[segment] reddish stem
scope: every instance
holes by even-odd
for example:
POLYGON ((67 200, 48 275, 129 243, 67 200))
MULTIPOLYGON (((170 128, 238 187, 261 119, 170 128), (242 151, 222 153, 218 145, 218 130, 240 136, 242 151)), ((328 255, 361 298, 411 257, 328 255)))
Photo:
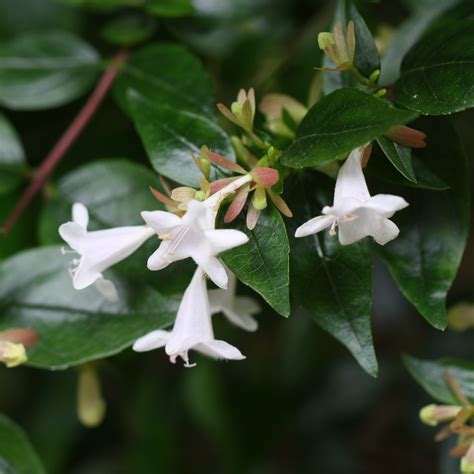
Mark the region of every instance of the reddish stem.
POLYGON ((109 67, 106 69, 97 85, 80 111, 73 121, 37 169, 33 179, 22 195, 16 206, 6 219, 3 226, 3 233, 7 234, 11 229, 28 206, 36 194, 43 186, 47 179, 61 159, 73 144, 94 115, 110 89, 121 65, 130 53, 126 50, 120 50, 112 61, 109 67))

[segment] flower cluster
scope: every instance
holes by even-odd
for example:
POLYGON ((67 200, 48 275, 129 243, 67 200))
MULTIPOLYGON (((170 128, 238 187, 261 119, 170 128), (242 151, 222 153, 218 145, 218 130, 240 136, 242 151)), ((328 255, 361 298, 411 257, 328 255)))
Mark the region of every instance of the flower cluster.
MULTIPOLYGON (((180 260, 191 258, 196 264, 194 275, 182 298, 172 330, 155 330, 138 339, 133 346, 135 351, 142 352, 163 347, 172 362, 181 357, 186 367, 191 367, 188 352, 193 349, 212 358, 237 360, 245 358, 238 349, 224 341, 215 339, 212 323, 212 314, 221 313, 233 324, 247 331, 255 331, 258 325, 253 317, 260 309, 252 299, 236 297, 236 279, 220 260, 220 253, 245 244, 249 240, 245 233, 232 229, 216 229, 216 218, 224 199, 229 203, 223 221, 228 224, 234 221, 247 204, 246 226, 251 230, 257 225, 260 213, 268 206, 267 196, 284 216, 292 217, 292 213, 281 196, 286 171, 280 163, 281 152, 254 130, 256 105, 254 91, 249 92, 241 91, 230 109, 222 105, 218 107, 227 119, 243 130, 243 137, 232 137, 240 165, 202 146, 200 156, 192 156, 202 175, 199 190, 182 186, 170 190, 166 182, 162 181, 166 195, 152 188, 152 194, 166 206, 167 210, 145 210, 140 213, 145 224, 92 231, 88 230, 89 217, 86 207, 80 203, 74 203, 72 210, 72 221, 61 225, 58 231, 71 249, 62 249, 64 253, 77 253, 79 258, 72 258, 70 270, 74 288, 79 290, 94 285, 109 302, 116 302, 119 296, 113 283, 102 275, 108 268, 128 257, 150 238, 157 236, 161 243, 148 259, 147 266, 150 271, 159 271, 180 260), (212 164, 235 175, 214 181, 210 180, 212 164), (216 285, 217 289, 207 290, 207 277, 216 285)), ((322 209, 322 214, 297 227, 295 237, 302 237, 317 233, 328 228, 331 235, 337 234, 342 245, 349 245, 369 236, 382 246, 398 236, 399 229, 390 219, 395 212, 409 205, 402 197, 384 194, 370 196, 362 169, 370 155, 370 144, 352 151, 337 173, 333 204, 322 209)), ((267 120, 268 128, 275 133, 291 136, 291 123, 298 124, 306 112, 305 107, 287 96, 271 95, 265 97, 260 107, 267 120)), ((336 43, 342 44, 340 37, 336 43)))
POLYGON ((221 312, 234 324, 244 329, 254 331, 258 325, 252 317, 260 308, 252 301, 235 297, 235 277, 230 276, 231 285, 228 291, 229 273, 219 258, 220 253, 246 243, 249 239, 245 233, 231 229, 215 229, 215 222, 217 213, 222 200, 253 180, 252 174, 244 174, 202 201, 192 198, 186 201, 184 210, 176 208, 176 212, 157 211, 144 211, 140 214, 146 224, 93 231, 87 231, 89 218, 87 208, 78 202, 74 204, 72 210, 72 221, 61 225, 58 232, 71 248, 63 249, 64 253, 76 252, 80 258, 72 259, 70 271, 74 288, 80 290, 93 285, 112 303, 117 301, 118 293, 112 281, 105 279, 102 272, 129 256, 151 237, 156 236, 162 241, 159 247, 148 259, 147 266, 149 270, 158 271, 177 261, 191 257, 198 266, 191 281, 183 296, 172 331, 154 331, 135 341, 134 350, 141 352, 164 346, 172 362, 181 357, 187 366, 193 366, 189 363, 188 350, 194 349, 214 358, 223 359, 243 359, 241 352, 226 342, 215 339, 211 321, 211 314, 221 312), (206 276, 220 289, 208 292, 206 276))

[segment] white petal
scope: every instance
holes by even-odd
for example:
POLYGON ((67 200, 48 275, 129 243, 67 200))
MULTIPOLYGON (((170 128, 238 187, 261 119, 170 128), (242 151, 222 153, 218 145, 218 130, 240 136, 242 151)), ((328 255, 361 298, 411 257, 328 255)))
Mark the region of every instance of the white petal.
POLYGON ((311 219, 296 229, 295 236, 297 238, 306 236, 317 233, 326 228, 332 225, 335 220, 335 217, 331 215, 322 215, 311 219))
POLYGON ((74 203, 72 207, 72 216, 73 222, 77 223, 78 224, 85 229, 87 229, 88 224, 89 220, 89 214, 87 208, 81 203, 74 203))
POLYGON ((161 211, 142 211, 141 215, 143 219, 149 226, 153 228, 157 235, 162 235, 167 233, 172 228, 178 226, 182 224, 181 218, 174 214, 169 212, 161 211))
POLYGON ((111 303, 117 303, 119 300, 118 292, 113 282, 109 280, 104 279, 103 277, 99 277, 99 278, 95 280, 95 285, 97 289, 102 295, 105 299, 111 303))
POLYGON ((234 309, 237 313, 246 313, 251 315, 260 313, 262 309, 259 303, 255 299, 245 296, 237 296, 235 300, 234 309))
POLYGON ((68 222, 63 224, 59 227, 58 231, 62 239, 65 240, 70 247, 78 252, 78 246, 80 246, 80 243, 84 238, 87 234, 86 229, 79 224, 75 222, 68 222))
POLYGON ((183 224, 191 225, 202 231, 214 229, 215 227, 215 214, 211 207, 205 203, 196 200, 192 200, 187 203, 187 211, 183 218, 183 224))
POLYGON ((211 320, 205 275, 199 267, 195 272, 191 282, 184 293, 170 338, 166 346, 166 351, 168 355, 176 355, 187 351, 197 343, 203 340, 211 340, 214 338, 211 320))
POLYGON ((256 320, 248 313, 241 311, 236 311, 238 310, 233 311, 227 308, 222 308, 223 315, 227 318, 229 322, 242 329, 251 332, 255 332, 258 328, 258 324, 256 320))
POLYGON ((217 257, 211 256, 194 255, 192 256, 195 261, 204 271, 215 284, 219 287, 225 289, 227 288, 228 278, 225 268, 217 257))
POLYGON ((155 330, 138 339, 133 346, 133 350, 139 352, 143 352, 148 351, 159 348, 165 346, 171 334, 167 331, 161 330, 155 330))
POLYGON ((235 347, 222 340, 211 340, 209 341, 202 342, 194 347, 194 349, 212 358, 218 359, 237 360, 242 360, 246 357, 235 347))
POLYGON ((389 218, 393 216, 396 211, 406 208, 409 204, 401 197, 394 195, 383 194, 379 194, 372 197, 364 203, 363 207, 374 209, 385 217, 389 218))
POLYGON ((205 232, 205 236, 210 242, 213 248, 215 255, 225 251, 247 243, 249 240, 248 236, 243 232, 235 230, 217 229, 219 230, 209 230, 205 232))
POLYGON ((169 246, 169 241, 163 241, 160 245, 158 249, 148 258, 147 263, 147 268, 152 271, 156 271, 164 268, 174 261, 179 259, 172 259, 167 250, 169 246))
POLYGON ((342 245, 349 245, 368 236, 372 236, 379 244, 383 245, 397 237, 399 230, 397 226, 391 221, 381 215, 374 210, 361 208, 357 212, 358 218, 347 222, 340 223, 339 228, 339 240, 342 245))
POLYGON ((362 202, 369 200, 370 196, 362 169, 361 163, 361 159, 363 155, 363 148, 358 148, 353 150, 343 165, 340 169, 337 177, 334 198, 334 206, 339 207, 344 198, 352 198, 362 202))

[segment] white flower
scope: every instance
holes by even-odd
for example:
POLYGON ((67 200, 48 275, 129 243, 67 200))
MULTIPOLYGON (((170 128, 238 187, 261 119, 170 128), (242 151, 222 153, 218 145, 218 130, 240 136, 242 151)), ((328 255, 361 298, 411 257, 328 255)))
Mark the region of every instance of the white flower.
POLYGON ((190 283, 183 296, 172 332, 161 330, 153 331, 137 340, 133 345, 133 349, 138 352, 144 352, 165 346, 165 350, 173 364, 178 356, 184 360, 186 367, 193 367, 189 362, 188 351, 192 349, 216 359, 227 359, 240 360, 245 358, 238 349, 224 341, 214 339, 205 275, 202 269, 198 267, 190 283))
POLYGON ((215 211, 213 207, 205 202, 200 202, 196 200, 192 200, 187 203, 187 213, 181 218, 171 212, 157 211, 143 211, 141 215, 147 224, 152 227, 162 242, 157 250, 148 258, 148 269, 153 270, 159 270, 176 261, 190 257, 199 265, 216 285, 222 288, 226 288, 228 278, 224 267, 217 257, 219 253, 233 248, 248 242, 248 237, 242 232, 235 230, 215 230, 215 211))
POLYGON ((335 235, 337 225, 339 229, 339 240, 342 245, 351 244, 367 236, 372 236, 378 244, 383 245, 396 238, 399 233, 398 227, 389 219, 395 212, 408 206, 407 202, 399 196, 382 194, 371 197, 368 190, 363 173, 361 163, 364 147, 353 150, 344 164, 339 171, 337 178, 334 197, 334 203, 332 207, 325 206, 322 211, 323 215, 311 219, 296 230, 295 237, 302 237, 319 232, 329 227, 331 235, 335 235))
POLYGON ((209 290, 209 298, 211 315, 222 312, 225 317, 232 323, 242 329, 253 332, 257 330, 259 323, 251 316, 258 313, 262 310, 259 305, 254 299, 244 296, 236 296, 237 279, 234 274, 228 271, 229 277, 229 284, 227 290, 221 289, 217 289, 209 290))
POLYGON ((149 238, 155 233, 149 226, 136 226, 120 227, 96 231, 87 231, 89 217, 87 209, 83 204, 75 203, 72 209, 73 221, 62 224, 59 228, 59 233, 72 249, 80 255, 80 259, 75 259, 71 262, 76 266, 71 269, 74 288, 78 290, 83 289, 95 283, 99 291, 110 301, 117 301, 117 292, 112 282, 103 278, 102 272, 130 255, 149 238))

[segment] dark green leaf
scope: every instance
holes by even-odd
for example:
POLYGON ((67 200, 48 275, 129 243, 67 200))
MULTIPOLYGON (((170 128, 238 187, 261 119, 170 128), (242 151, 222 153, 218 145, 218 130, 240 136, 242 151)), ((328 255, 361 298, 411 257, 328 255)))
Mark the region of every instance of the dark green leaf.
POLYGON ((39 333, 39 342, 28 353, 28 364, 39 368, 60 369, 112 355, 129 347, 137 338, 154 329, 166 327, 171 324, 175 317, 178 301, 164 297, 154 289, 140 283, 131 283, 108 272, 106 276, 114 281, 120 296, 120 301, 114 304, 106 302, 94 287, 79 291, 74 289, 69 275, 67 258, 61 255, 60 247, 52 246, 23 252, 3 262, 0 267, 0 306, 2 314, 0 328, 31 327, 39 333))
MULTIPOLYGON (((365 77, 369 77, 372 72, 380 68, 380 59, 373 37, 364 20, 359 13, 351 0, 338 0, 334 16, 333 28, 336 22, 340 21, 345 30, 350 20, 354 22, 356 41, 356 47, 354 63, 357 68, 365 77)), ((326 72, 323 77, 324 89, 326 94, 340 88, 353 86, 356 82, 350 72, 326 72)), ((327 56, 324 56, 323 67, 334 67, 334 65, 327 56)))
POLYGON ((449 185, 440 178, 431 170, 423 159, 416 156, 417 150, 412 157, 412 163, 416 182, 410 181, 404 178, 382 155, 381 150, 378 154, 375 149, 371 158, 365 170, 367 174, 375 177, 380 180, 385 181, 389 183, 432 190, 436 191, 449 189, 449 185))
POLYGON ((101 32, 103 38, 110 43, 122 46, 131 46, 142 42, 150 38, 156 30, 156 23, 150 18, 143 16, 130 14, 125 16, 121 16, 110 21, 104 26, 101 32))
POLYGON ((56 0, 63 4, 71 6, 88 8, 91 9, 95 9, 101 11, 107 11, 116 9, 122 7, 141 7, 143 4, 143 0, 56 0))
POLYGON ((31 33, 15 39, 10 42, 0 46, 0 104, 13 109, 41 109, 59 106, 69 102, 79 97, 91 87, 97 75, 99 64, 99 57, 95 50, 82 40, 69 33, 56 31, 31 33))
POLYGON ((176 17, 188 15, 192 14, 194 10, 193 4, 191 0, 146 0, 146 9, 151 13, 155 15, 166 17, 176 17))
POLYGON ((400 235, 393 241, 383 247, 377 247, 401 290, 407 298, 434 327, 442 329, 446 327, 447 321, 445 306, 446 296, 456 274, 464 251, 469 227, 469 205, 467 164, 457 137, 448 120, 432 118, 428 121, 422 121, 416 126, 428 134, 428 147, 417 152, 424 161, 450 186, 449 190, 436 192, 419 189, 384 187, 384 192, 401 195, 409 202, 410 206, 396 216, 395 220, 400 229, 400 235))
POLYGON ((298 168, 332 160, 388 132, 392 127, 406 123, 415 118, 416 114, 408 111, 397 109, 385 101, 363 92, 355 89, 348 88, 338 90, 325 97, 310 109, 300 125, 296 140, 285 153, 283 157, 283 163, 288 166, 298 168))
POLYGON ((411 149, 398 144, 382 136, 377 139, 378 143, 385 155, 395 168, 407 179, 415 183, 417 182, 417 180, 413 170, 411 149))
POLYGON ((22 145, 16 131, 4 115, 0 113, 0 194, 8 192, 14 189, 20 181, 25 171, 25 157, 22 145))
POLYGON ((405 355, 404 354, 403 359, 404 364, 410 373, 414 378, 433 398, 439 402, 449 404, 460 404, 460 401, 451 390, 446 377, 446 370, 450 373, 459 384, 465 395, 474 403, 474 364, 471 362, 451 359, 431 360, 424 360, 405 355))
POLYGON ((368 239, 349 246, 341 246, 337 238, 326 231, 302 238, 295 238, 294 234, 297 227, 312 218, 320 214, 322 207, 331 204, 334 182, 328 178, 308 171, 293 176, 287 187, 288 193, 292 198, 289 204, 295 216, 288 223, 291 248, 291 284, 292 304, 295 312, 306 314, 348 348, 365 371, 375 377, 377 373, 377 363, 373 345, 371 329, 372 272, 372 261, 368 239))
POLYGON ((0 415, 0 471, 4 474, 45 474, 45 471, 38 456, 32 446, 30 442, 22 429, 4 415, 0 415))
POLYGON ((398 78, 400 74, 400 66, 403 58, 408 51, 423 34, 431 23, 450 7, 459 2, 459 0, 414 0, 412 6, 414 10, 414 14, 401 24, 395 32, 386 51, 383 56, 382 62, 380 84, 393 84, 398 78))
POLYGON ((231 227, 246 233, 250 239, 248 243, 223 253, 220 257, 237 277, 241 281, 259 293, 275 311, 284 316, 289 316, 290 312, 289 291, 289 244, 283 219, 277 210, 271 204, 261 214, 257 226, 251 231, 247 229, 244 216, 242 215, 232 223, 231 227))
POLYGON ((132 88, 155 105, 164 105, 181 109, 210 117, 214 114, 215 107, 211 84, 209 78, 198 59, 182 46, 171 43, 161 43, 142 48, 133 54, 124 66, 121 73, 116 82, 114 89, 120 104, 127 110, 127 91, 132 88))
POLYGON ((438 26, 431 29, 409 52, 402 62, 400 79, 395 86, 395 93, 396 101, 403 106, 421 113, 431 115, 447 114, 464 110, 474 105, 474 89, 472 85, 474 81, 474 21, 470 20, 441 22, 438 26))
MULTIPOLYGON (((199 181, 202 176, 201 172, 194 162, 192 155, 199 155, 201 146, 206 145, 213 151, 225 156, 235 162, 235 154, 228 135, 218 126, 216 122, 202 115, 188 110, 166 105, 160 105, 139 94, 135 91, 129 91, 129 102, 130 114, 141 137, 148 155, 153 166, 159 173, 179 183, 199 188, 199 181)), ((214 170, 212 178, 217 176, 214 170)))

